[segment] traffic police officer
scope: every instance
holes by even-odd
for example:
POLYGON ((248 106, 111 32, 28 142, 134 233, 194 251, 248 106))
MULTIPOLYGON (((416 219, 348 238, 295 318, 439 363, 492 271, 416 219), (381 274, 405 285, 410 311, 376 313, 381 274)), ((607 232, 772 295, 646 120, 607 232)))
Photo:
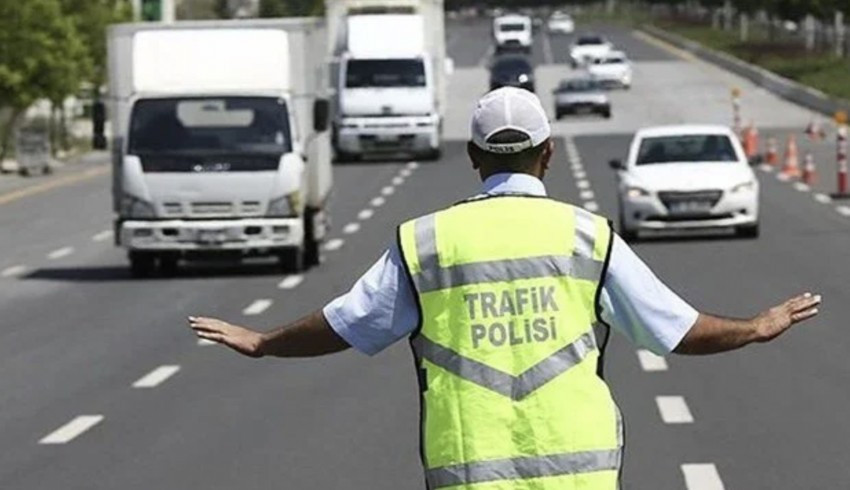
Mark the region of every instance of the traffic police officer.
POLYGON ((481 193, 461 203, 400 225, 396 242, 347 294, 291 325, 263 333, 210 318, 190 317, 189 322, 199 337, 219 342, 249 356, 306 357, 341 351, 351 346, 370 355, 409 335, 418 366, 422 397, 422 456, 428 488, 479 489, 603 490, 617 488, 623 448, 621 416, 598 369, 602 353, 593 329, 612 326, 639 346, 659 353, 703 354, 726 351, 777 337, 794 324, 816 315, 820 297, 805 293, 748 320, 734 320, 698 312, 667 288, 612 230, 608 221, 577 207, 547 198, 542 181, 553 153, 550 124, 536 95, 519 89, 503 88, 485 95, 474 110, 468 153, 484 184, 481 193))

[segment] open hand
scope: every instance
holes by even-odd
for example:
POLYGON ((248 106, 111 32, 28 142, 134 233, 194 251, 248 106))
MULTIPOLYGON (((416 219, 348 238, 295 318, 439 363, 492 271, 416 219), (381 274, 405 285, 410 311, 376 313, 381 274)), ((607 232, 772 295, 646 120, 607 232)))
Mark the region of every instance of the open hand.
POLYGON ((188 319, 189 325, 195 332, 199 338, 210 340, 225 345, 242 354, 251 357, 258 358, 263 356, 262 347, 263 335, 259 332, 246 328, 230 324, 220 320, 212 318, 190 316, 188 319))
POLYGON ((774 339, 796 324, 816 316, 819 312, 818 307, 821 302, 821 296, 806 293, 789 300, 760 314, 754 319, 759 341, 766 342, 774 339))

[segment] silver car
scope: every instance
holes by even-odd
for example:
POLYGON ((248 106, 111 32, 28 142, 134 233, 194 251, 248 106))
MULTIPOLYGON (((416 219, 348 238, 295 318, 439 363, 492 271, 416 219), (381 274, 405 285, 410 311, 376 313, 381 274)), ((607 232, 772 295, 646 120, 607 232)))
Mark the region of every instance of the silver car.
POLYGON ((554 91, 556 119, 561 119, 564 115, 585 113, 598 114, 606 118, 612 117, 610 100, 597 81, 588 77, 563 80, 554 91))

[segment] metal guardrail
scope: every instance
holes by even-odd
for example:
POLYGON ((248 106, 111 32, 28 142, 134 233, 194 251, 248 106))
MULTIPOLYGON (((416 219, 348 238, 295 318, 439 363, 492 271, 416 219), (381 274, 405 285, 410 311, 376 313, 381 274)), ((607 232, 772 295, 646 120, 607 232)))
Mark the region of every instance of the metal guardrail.
POLYGON ((850 112, 850 101, 834 98, 816 89, 799 83, 725 53, 705 47, 701 44, 683 37, 660 29, 651 25, 643 25, 639 28, 646 33, 669 43, 702 59, 743 77, 785 99, 831 117, 838 111, 850 112))

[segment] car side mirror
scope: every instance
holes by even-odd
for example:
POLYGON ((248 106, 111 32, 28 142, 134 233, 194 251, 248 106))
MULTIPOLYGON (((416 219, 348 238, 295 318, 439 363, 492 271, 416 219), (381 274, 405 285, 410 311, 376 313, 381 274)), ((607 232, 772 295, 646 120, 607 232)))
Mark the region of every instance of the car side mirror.
POLYGON ((609 165, 612 169, 617 170, 624 170, 625 167, 623 161, 619 159, 613 159, 609 161, 609 165))
POLYGON ((101 101, 95 101, 92 106, 92 115, 93 131, 92 148, 99 150, 103 150, 107 148, 107 143, 105 133, 106 111, 105 104, 101 101))
POLYGON ((321 98, 314 100, 313 109, 313 127, 316 132, 323 132, 327 130, 329 126, 330 110, 330 103, 328 99, 321 98))

